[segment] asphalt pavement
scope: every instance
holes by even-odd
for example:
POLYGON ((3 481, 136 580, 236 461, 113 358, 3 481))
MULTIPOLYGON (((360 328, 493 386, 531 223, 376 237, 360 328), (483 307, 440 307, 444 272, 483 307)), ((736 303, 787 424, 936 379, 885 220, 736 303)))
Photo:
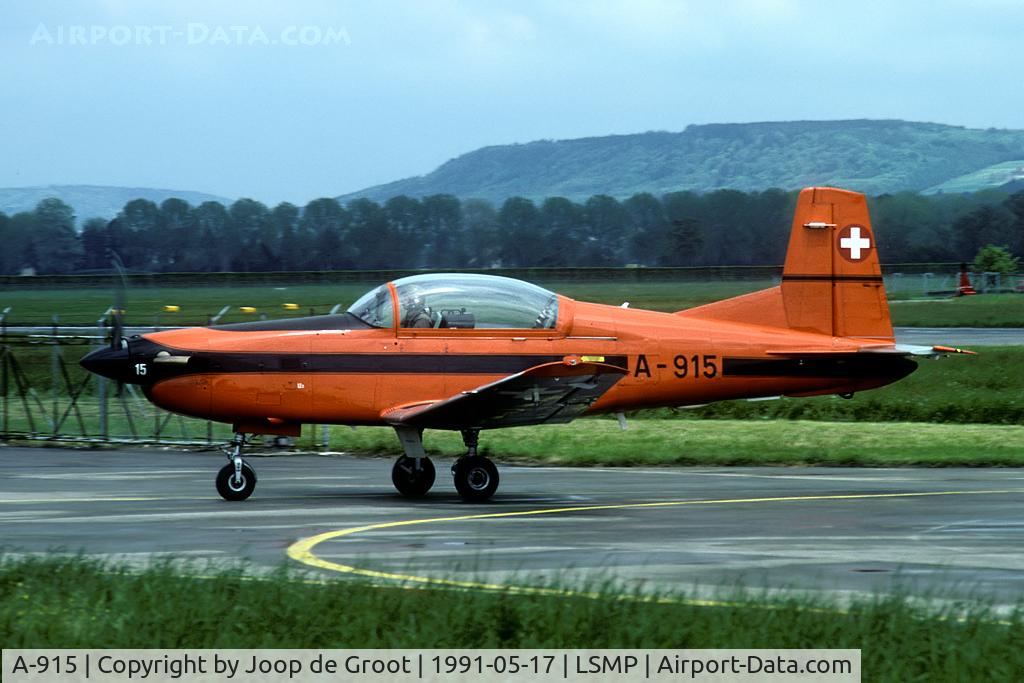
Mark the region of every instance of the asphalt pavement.
POLYGON ((692 468, 581 468, 500 466, 503 483, 490 503, 470 504, 460 501, 447 475, 450 461, 437 462, 438 480, 428 497, 414 502, 399 497, 390 484, 391 459, 330 455, 280 455, 250 458, 260 479, 255 494, 245 502, 228 503, 214 493, 214 474, 226 462, 222 454, 174 449, 106 450, 4 447, 0 451, 0 544, 8 553, 74 552, 142 566, 158 557, 230 566, 244 561, 254 572, 291 564, 322 578, 372 577, 376 581, 424 583, 458 580, 474 585, 519 585, 553 581, 574 587, 609 581, 624 590, 668 590, 721 597, 739 586, 829 593, 844 596, 894 590, 944 598, 969 597, 1011 606, 1024 594, 1024 469, 692 468))

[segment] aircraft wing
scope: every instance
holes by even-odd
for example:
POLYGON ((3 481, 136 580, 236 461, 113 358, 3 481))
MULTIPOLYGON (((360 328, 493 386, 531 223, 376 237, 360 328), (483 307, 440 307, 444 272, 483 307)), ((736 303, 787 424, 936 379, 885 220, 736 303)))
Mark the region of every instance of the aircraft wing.
POLYGON ((627 373, 626 369, 604 363, 580 362, 570 365, 563 362, 553 362, 536 366, 493 382, 439 401, 394 407, 384 411, 381 416, 392 425, 406 425, 419 428, 448 429, 491 428, 550 423, 568 423, 585 411, 627 373))

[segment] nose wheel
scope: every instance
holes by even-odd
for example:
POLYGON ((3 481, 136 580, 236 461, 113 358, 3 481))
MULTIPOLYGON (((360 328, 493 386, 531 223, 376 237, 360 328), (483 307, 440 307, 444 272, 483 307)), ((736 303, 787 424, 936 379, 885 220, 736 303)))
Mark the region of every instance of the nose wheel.
POLYGON ((229 462, 218 473, 215 481, 216 489, 221 497, 229 501, 239 501, 247 499, 255 489, 257 481, 256 473, 242 458, 242 449, 245 443, 245 435, 236 433, 231 443, 226 449, 229 462))
POLYGON ((255 489, 257 480, 255 472, 248 464, 242 463, 240 470, 236 475, 234 463, 228 463, 218 473, 216 479, 216 488, 221 497, 229 501, 239 501, 247 499, 255 489))

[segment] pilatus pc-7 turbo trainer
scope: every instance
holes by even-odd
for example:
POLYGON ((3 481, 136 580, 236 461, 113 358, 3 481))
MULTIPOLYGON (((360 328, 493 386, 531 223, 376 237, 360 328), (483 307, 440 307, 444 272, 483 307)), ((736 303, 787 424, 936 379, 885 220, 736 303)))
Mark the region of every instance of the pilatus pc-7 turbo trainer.
POLYGON ((482 501, 494 495, 500 478, 493 462, 477 453, 479 432, 503 427, 568 422, 580 416, 648 408, 695 405, 721 400, 778 396, 850 395, 897 381, 917 368, 910 356, 956 352, 947 347, 911 347, 895 344, 872 226, 864 195, 832 188, 807 188, 799 195, 780 286, 671 314, 576 301, 519 280, 475 274, 430 274, 398 279, 368 292, 343 314, 171 330, 123 338, 116 320, 111 347, 90 353, 81 364, 93 373, 140 385, 151 402, 172 412, 232 424, 235 434, 226 465, 216 477, 217 490, 227 500, 244 500, 253 493, 257 475, 241 456, 246 434, 299 435, 302 424, 386 425, 394 428, 405 451, 391 470, 394 486, 405 496, 424 496, 435 482, 435 468, 423 449, 423 429, 460 430, 468 452, 453 465, 454 486, 465 500, 482 501))

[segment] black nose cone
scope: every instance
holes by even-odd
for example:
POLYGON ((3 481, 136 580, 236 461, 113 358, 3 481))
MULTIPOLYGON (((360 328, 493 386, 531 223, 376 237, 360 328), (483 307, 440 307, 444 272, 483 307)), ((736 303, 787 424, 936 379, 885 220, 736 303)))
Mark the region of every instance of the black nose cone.
POLYGON ((130 382, 134 379, 129 351, 125 349, 104 348, 93 351, 80 360, 81 366, 90 372, 115 380, 126 382, 130 382))

